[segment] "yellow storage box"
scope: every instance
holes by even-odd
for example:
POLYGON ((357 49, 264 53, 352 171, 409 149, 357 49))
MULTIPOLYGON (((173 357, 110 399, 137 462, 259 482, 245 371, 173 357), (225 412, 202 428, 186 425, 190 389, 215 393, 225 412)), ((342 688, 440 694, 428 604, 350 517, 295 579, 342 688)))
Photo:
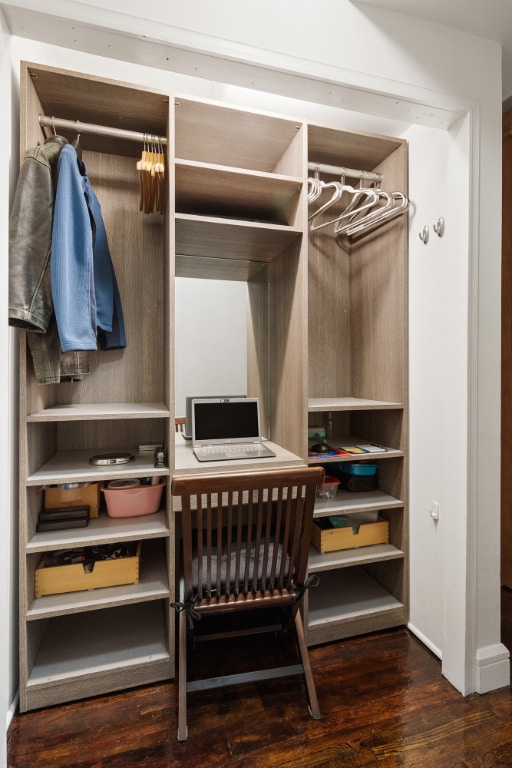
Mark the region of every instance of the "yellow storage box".
POLYGON ((137 583, 139 578, 141 542, 130 542, 125 544, 111 544, 96 548, 82 548, 61 552, 45 553, 35 571, 35 597, 56 594, 137 583), (103 554, 112 556, 104 559, 95 559, 97 552, 92 550, 103 550, 103 554))
POLYGON ((328 518, 319 518, 313 521, 312 536, 312 543, 320 552, 328 552, 345 549, 362 547, 382 543, 389 542, 389 521, 379 516, 376 522, 362 522, 351 520, 349 516, 339 518, 343 523, 342 527, 334 527, 328 518))

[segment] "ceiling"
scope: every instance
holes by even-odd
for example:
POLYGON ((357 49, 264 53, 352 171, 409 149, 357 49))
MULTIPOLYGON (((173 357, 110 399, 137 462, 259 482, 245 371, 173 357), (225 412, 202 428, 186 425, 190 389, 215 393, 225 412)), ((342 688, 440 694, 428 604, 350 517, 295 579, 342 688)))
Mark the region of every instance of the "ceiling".
POLYGON ((357 5, 370 5, 446 26, 464 32, 498 42, 503 46, 503 101, 512 96, 512 0, 351 0, 357 5))

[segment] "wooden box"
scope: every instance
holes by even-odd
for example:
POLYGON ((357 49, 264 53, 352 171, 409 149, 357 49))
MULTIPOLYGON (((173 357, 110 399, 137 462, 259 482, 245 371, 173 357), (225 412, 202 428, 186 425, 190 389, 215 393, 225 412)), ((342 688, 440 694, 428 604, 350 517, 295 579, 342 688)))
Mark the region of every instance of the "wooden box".
POLYGON ((312 543, 320 552, 328 552, 389 542, 389 522, 381 517, 375 522, 363 522, 345 527, 331 527, 327 518, 321 518, 313 521, 312 536, 312 543))
POLYGON ((50 509, 68 507, 78 507, 89 506, 89 514, 90 518, 98 518, 100 498, 98 483, 88 483, 90 484, 69 488, 63 488, 60 486, 51 486, 46 488, 44 494, 44 505, 45 509, 50 509))
POLYGON ((139 579, 139 573, 141 546, 141 542, 137 542, 135 554, 115 559, 95 561, 91 571, 86 570, 83 563, 77 563, 43 567, 44 557, 40 562, 35 572, 35 596, 40 597, 44 595, 56 594, 137 583, 139 579))

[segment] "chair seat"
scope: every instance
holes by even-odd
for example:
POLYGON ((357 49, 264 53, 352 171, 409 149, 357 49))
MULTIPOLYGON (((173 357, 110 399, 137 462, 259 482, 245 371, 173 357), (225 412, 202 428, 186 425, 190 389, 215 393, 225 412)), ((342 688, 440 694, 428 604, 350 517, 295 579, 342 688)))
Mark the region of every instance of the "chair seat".
POLYGON ((229 547, 225 544, 220 547, 212 546, 208 554, 199 554, 197 547, 193 549, 192 562, 192 581, 193 589, 201 594, 218 591, 229 594, 264 592, 272 588, 277 579, 265 578, 265 590, 262 583, 264 573, 268 573, 268 566, 271 562, 274 567, 274 573, 282 579, 288 576, 290 564, 289 556, 285 555, 283 564, 283 547, 279 545, 274 549, 274 541, 270 541, 257 547, 253 544, 250 548, 249 559, 247 555, 247 548, 244 543, 237 547, 229 547), (260 589, 253 589, 255 580, 260 589))

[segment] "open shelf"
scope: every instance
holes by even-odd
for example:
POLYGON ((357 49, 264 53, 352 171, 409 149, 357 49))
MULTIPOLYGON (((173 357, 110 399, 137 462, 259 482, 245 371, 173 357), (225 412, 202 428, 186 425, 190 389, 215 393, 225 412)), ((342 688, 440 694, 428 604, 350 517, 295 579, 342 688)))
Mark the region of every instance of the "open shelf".
MULTIPOLYGON (((378 452, 372 452, 361 454, 338 454, 334 455, 316 454, 308 456, 308 464, 320 464, 350 461, 350 462, 365 461, 369 461, 374 462, 378 460, 390 459, 400 457, 404 455, 403 451, 390 447, 382 446, 382 450, 378 452)), ((334 448, 340 449, 344 446, 357 446, 372 443, 372 440, 351 435, 346 437, 337 436, 327 438, 328 444, 334 448)))
POLYGON ((367 399, 363 398, 347 397, 310 397, 308 400, 308 412, 315 412, 344 411, 403 409, 403 403, 367 399))
POLYGON ((66 482, 94 482, 116 478, 137 478, 147 476, 165 476, 169 474, 168 468, 155 468, 153 453, 147 452, 137 453, 136 449, 122 448, 121 452, 130 452, 135 455, 135 459, 125 464, 100 466, 89 464, 89 458, 99 451, 89 450, 58 452, 35 472, 29 475, 26 479, 27 486, 60 484, 66 482))
POLYGON ((66 529, 35 533, 28 543, 26 549, 28 554, 72 547, 93 546, 110 542, 135 541, 143 539, 153 539, 164 538, 169 535, 166 511, 160 511, 151 515, 125 518, 111 518, 107 514, 100 512, 98 518, 92 518, 86 528, 78 529, 66 529))
POLYGON ((404 552, 396 547, 389 543, 383 543, 357 548, 333 551, 324 553, 320 552, 315 548, 311 546, 308 562, 308 569, 310 573, 317 573, 330 570, 337 568, 346 568, 355 565, 404 558, 404 552))
POLYGON ((31 413, 26 418, 27 422, 57 422, 61 421, 133 419, 164 418, 169 418, 170 410, 162 403, 72 403, 70 404, 53 406, 31 413))
POLYGON ((77 687, 80 692, 80 698, 166 679, 172 674, 172 666, 168 646, 167 629, 165 625, 165 606, 161 600, 113 608, 109 611, 107 626, 104 611, 86 612, 49 619, 46 630, 29 674, 26 691, 29 709, 77 699, 77 687))
POLYGON ((308 625, 313 628, 316 626, 334 622, 342 622, 350 619, 373 615, 383 612, 403 607, 402 603, 379 584, 361 568, 355 567, 329 571, 322 573, 319 586, 309 591, 308 618, 308 625))
POLYGON ((265 224, 258 222, 239 221, 185 214, 177 214, 175 218, 176 252, 176 276, 183 277, 247 281, 254 277, 266 264, 281 256, 286 257, 286 251, 293 245, 301 242, 302 230, 277 224, 265 224))
MULTIPOLYGON (((302 126, 300 122, 267 113, 224 105, 203 100, 199 101, 185 97, 175 96, 175 154, 177 158, 212 164, 222 165, 269 173, 293 173, 293 169, 283 167, 286 163, 286 157, 302 126)), ((301 169, 300 161, 293 161, 297 175, 301 169)))
POLYGON ((302 179, 272 174, 181 160, 177 159, 175 163, 176 209, 178 213, 186 213, 216 216, 227 216, 231 219, 242 219, 287 225, 294 216, 294 212, 302 185, 302 179))
POLYGON ((316 499, 314 517, 323 517, 335 514, 347 514, 353 512, 359 512, 386 509, 400 508, 404 507, 404 502, 380 490, 356 492, 356 493, 341 489, 337 491, 336 496, 330 499, 316 499))

